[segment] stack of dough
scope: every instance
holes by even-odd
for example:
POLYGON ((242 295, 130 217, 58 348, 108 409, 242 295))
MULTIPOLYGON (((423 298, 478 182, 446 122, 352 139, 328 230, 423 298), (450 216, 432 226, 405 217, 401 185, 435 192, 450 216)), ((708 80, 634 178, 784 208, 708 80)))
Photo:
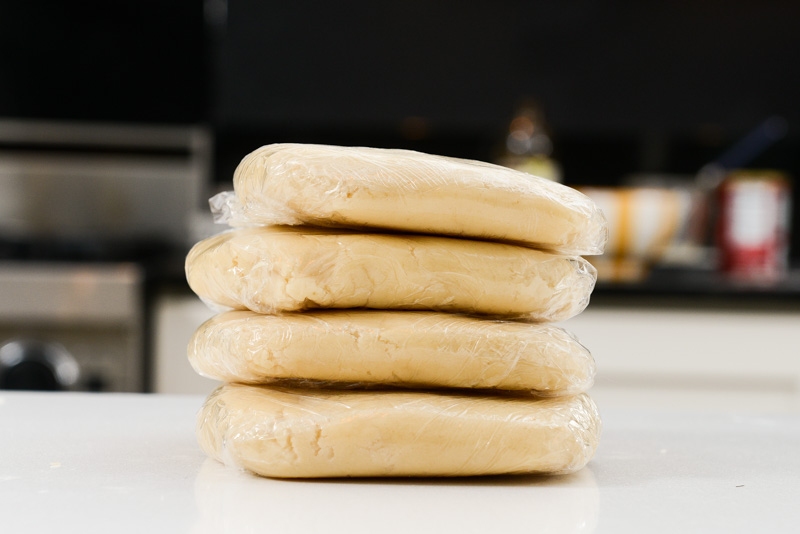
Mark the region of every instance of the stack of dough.
POLYGON ((203 449, 213 458, 269 477, 448 476, 523 473, 566 473, 582 468, 592 456, 599 440, 600 418, 587 393, 596 372, 592 355, 567 332, 551 323, 572 317, 586 307, 595 282, 595 270, 579 255, 601 253, 607 237, 603 214, 587 197, 567 187, 502 167, 402 150, 281 144, 262 147, 244 158, 234 175, 234 191, 212 199, 212 205, 233 228, 195 244, 186 259, 186 273, 190 288, 219 313, 196 330, 187 352, 195 371, 225 383, 211 395, 198 416, 198 438, 203 449))

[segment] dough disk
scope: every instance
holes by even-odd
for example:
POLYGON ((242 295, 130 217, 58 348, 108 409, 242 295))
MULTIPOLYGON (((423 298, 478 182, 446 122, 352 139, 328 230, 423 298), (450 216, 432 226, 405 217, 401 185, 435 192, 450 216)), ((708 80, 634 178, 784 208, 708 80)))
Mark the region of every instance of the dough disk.
POLYGON ((515 245, 432 236, 367 234, 296 227, 258 227, 236 229, 205 239, 193 247, 186 258, 186 276, 191 289, 204 300, 219 309, 248 309, 262 313, 328 308, 418 309, 493 315, 544 321, 560 321, 580 313, 587 305, 596 280, 596 271, 584 258, 555 255, 515 245))
POLYGON ((329 311, 265 315, 247 311, 230 311, 213 317, 198 328, 188 346, 188 357, 194 369, 201 375, 221 381, 257 384, 283 379, 357 383, 361 385, 380 384, 412 387, 494 388, 504 390, 532 390, 542 396, 576 394, 587 390, 593 383, 595 365, 591 353, 566 331, 556 326, 484 319, 433 312, 359 310, 355 311, 329 311))
POLYGON ((589 197, 569 187, 522 172, 487 163, 432 155, 406 150, 295 144, 275 144, 261 147, 244 158, 235 171, 232 225, 275 224, 364 227, 509 241, 566 254, 601 254, 607 240, 605 216, 589 197))
POLYGON ((396 391, 383 392, 279 389, 262 386, 224 385, 211 395, 198 415, 198 440, 205 453, 228 465, 237 466, 267 477, 453 476, 536 473, 565 473, 578 470, 590 460, 597 446, 601 424, 595 405, 587 395, 539 399, 533 397, 396 391))

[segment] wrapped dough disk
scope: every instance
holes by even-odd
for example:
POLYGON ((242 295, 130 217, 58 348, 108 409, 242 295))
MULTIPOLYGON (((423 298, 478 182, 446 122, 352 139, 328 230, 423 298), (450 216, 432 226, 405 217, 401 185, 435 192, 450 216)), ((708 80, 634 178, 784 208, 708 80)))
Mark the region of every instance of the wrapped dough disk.
POLYGON ((597 273, 587 261, 579 257, 565 257, 513 245, 432 236, 364 234, 295 227, 259 227, 236 229, 205 239, 193 247, 186 259, 186 276, 191 289, 205 301, 220 308, 247 309, 262 313, 328 308, 420 309, 493 315, 553 321, 564 320, 582 311, 587 306, 597 273))
POLYGON ((432 155, 406 150, 295 144, 275 144, 262 147, 245 157, 236 169, 233 181, 235 196, 226 195, 212 200, 228 211, 228 222, 235 225, 305 224, 323 226, 366 227, 517 242, 566 254, 601 254, 607 238, 606 222, 602 212, 587 196, 566 186, 522 172, 487 163, 432 155))
POLYGON ((287 379, 424 387, 491 388, 506 390, 532 390, 539 396, 569 395, 585 391, 593 384, 595 365, 591 354, 567 332, 557 326, 482 319, 445 313, 371 310, 367 311, 330 311, 267 315, 246 311, 232 311, 217 315, 200 326, 188 344, 188 357, 194 369, 201 375, 222 381, 256 384, 287 379))
POLYGON ((263 386, 224 385, 211 395, 198 415, 198 440, 206 454, 226 464, 243 468, 263 476, 284 478, 402 476, 456 476, 534 473, 568 473, 582 468, 594 454, 598 443, 601 423, 595 405, 587 395, 539 399, 533 397, 394 391, 375 392, 363 391, 283 389, 263 386))

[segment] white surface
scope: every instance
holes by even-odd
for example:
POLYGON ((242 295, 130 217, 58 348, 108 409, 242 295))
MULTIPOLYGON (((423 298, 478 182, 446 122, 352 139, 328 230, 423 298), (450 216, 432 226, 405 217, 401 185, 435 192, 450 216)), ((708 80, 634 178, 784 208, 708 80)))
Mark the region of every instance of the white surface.
POLYGON ((595 459, 582 472, 564 477, 508 477, 457 480, 289 481, 260 479, 205 459, 194 440, 194 418, 203 396, 13 393, 0 391, 0 522, 3 532, 147 533, 340 532, 596 532, 600 533, 679 532, 796 532, 800 523, 800 415, 750 415, 636 411, 600 406, 605 422, 603 439, 595 459))
POLYGON ((800 396, 800 308, 796 311, 730 309, 726 310, 694 309, 688 306, 640 308, 606 307, 591 304, 583 313, 561 324, 591 350, 598 367, 596 388, 604 394, 629 398, 636 396, 636 406, 656 408, 709 409, 727 408, 739 411, 774 411, 787 412, 797 410, 800 396))

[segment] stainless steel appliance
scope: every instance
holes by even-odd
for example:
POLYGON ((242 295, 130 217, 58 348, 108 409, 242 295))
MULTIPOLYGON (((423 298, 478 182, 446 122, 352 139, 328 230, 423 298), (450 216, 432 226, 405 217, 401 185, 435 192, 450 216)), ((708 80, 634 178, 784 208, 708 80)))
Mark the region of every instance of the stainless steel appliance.
POLYGON ((0 262, 0 357, 0 380, 7 388, 124 391, 142 391, 146 383, 146 366, 144 342, 143 272, 137 265, 129 263, 91 264, 16 262, 0 262))
POLYGON ((150 380, 149 371, 147 285, 160 275, 153 270, 164 267, 165 258, 179 258, 194 240, 193 229, 199 213, 206 213, 211 139, 205 128, 0 120, 0 387, 51 388, 114 391, 147 391, 150 380))
POLYGON ((63 123, 32 121, 0 120, 0 238, 7 240, 47 241, 68 240, 86 242, 90 240, 118 243, 149 240, 177 244, 184 244, 190 234, 193 213, 201 207, 207 185, 211 142, 210 135, 204 128, 107 124, 63 123))

